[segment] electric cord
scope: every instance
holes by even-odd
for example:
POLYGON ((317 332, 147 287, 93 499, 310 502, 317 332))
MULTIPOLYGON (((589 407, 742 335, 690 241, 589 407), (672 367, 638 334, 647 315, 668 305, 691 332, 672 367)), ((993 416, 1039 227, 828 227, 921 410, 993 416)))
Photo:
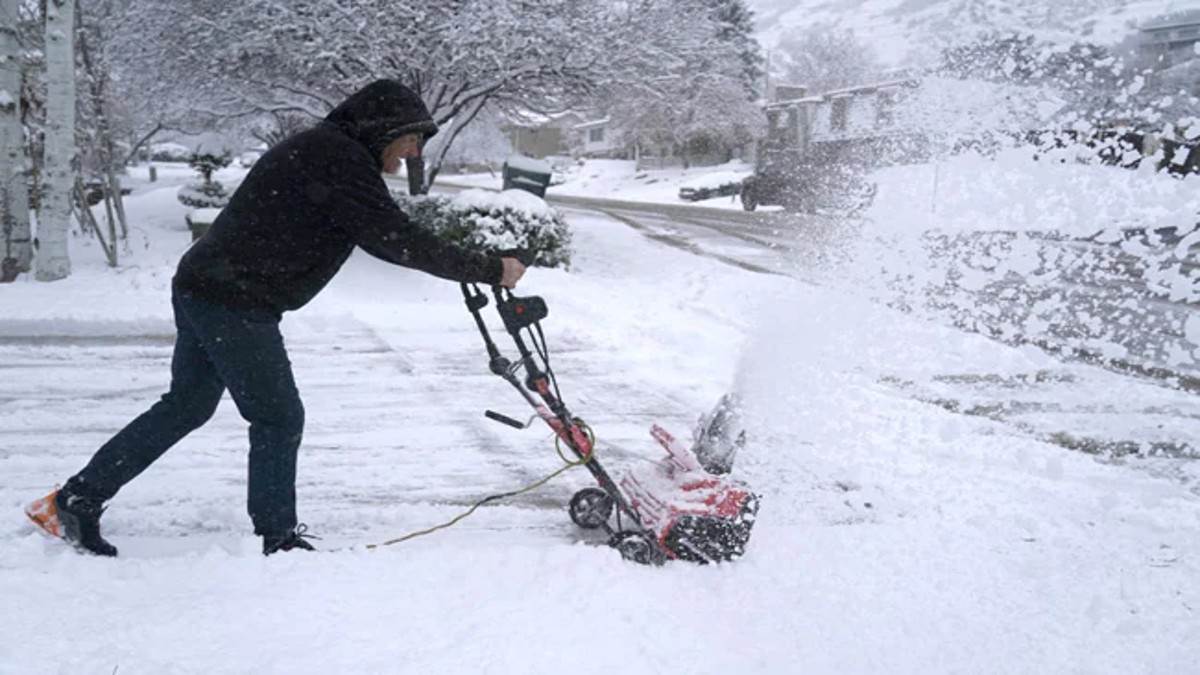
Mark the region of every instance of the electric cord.
POLYGON ((490 495, 476 502, 468 509, 448 521, 425 529, 414 531, 399 537, 382 542, 366 545, 365 549, 372 550, 401 543, 442 530, 452 527, 471 515, 479 508, 490 503, 517 496, 537 489, 570 470, 588 463, 594 457, 595 437, 594 433, 586 423, 577 418, 575 422, 588 438, 591 445, 589 452, 580 459, 572 460, 566 457, 561 448, 562 440, 559 434, 555 433, 555 449, 565 465, 533 483, 512 491, 490 495))

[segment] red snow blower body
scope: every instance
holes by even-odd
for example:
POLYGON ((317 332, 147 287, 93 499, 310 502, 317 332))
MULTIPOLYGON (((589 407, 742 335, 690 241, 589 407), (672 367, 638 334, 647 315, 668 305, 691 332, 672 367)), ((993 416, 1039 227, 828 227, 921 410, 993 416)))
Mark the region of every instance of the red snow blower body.
MULTIPOLYGON (((587 468, 598 485, 577 491, 567 508, 572 521, 581 528, 606 532, 610 544, 626 559, 645 564, 661 564, 670 558, 702 563, 733 560, 743 554, 755 521, 759 499, 745 484, 728 476, 735 453, 745 443, 736 414, 736 400, 728 396, 697 426, 695 443, 686 447, 657 425, 650 432, 666 452, 666 457, 613 479, 595 455, 595 437, 583 419, 573 416, 561 398, 540 323, 549 314, 545 302, 540 297, 517 297, 499 286, 492 288, 499 313, 521 356, 515 363, 500 354, 480 314, 489 299, 476 285, 461 284, 464 299, 475 320, 490 357, 489 369, 510 383, 555 433, 560 456, 587 468), (575 456, 572 460, 563 455, 563 445, 575 456), (515 374, 523 368, 526 378, 522 383, 515 374)), ((529 425, 488 409, 485 416, 520 430, 529 425)))

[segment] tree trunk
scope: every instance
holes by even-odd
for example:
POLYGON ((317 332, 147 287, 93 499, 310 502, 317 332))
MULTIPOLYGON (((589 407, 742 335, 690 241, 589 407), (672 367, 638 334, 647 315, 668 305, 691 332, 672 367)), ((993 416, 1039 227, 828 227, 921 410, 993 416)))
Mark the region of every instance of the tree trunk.
MULTIPOLYGON (((114 208, 120 227, 122 240, 128 237, 128 229, 119 180, 114 165, 115 161, 115 151, 112 132, 106 109, 106 94, 107 72, 101 72, 92 58, 85 31, 79 30, 78 35, 79 51, 86 71, 94 113, 96 117, 98 152, 104 172, 104 185, 105 201, 110 219, 114 208)), ((82 12, 78 0, 76 0, 76 20, 82 19, 82 12)), ((116 266, 115 257, 110 257, 111 266, 116 266)))
POLYGON ((408 179, 409 189, 409 195, 417 195, 426 194, 428 190, 424 183, 425 169, 425 159, 418 157, 416 158, 406 158, 406 171, 408 179))
POLYGON ((0 0, 0 260, 7 260, 11 272, 27 272, 31 269, 32 253, 28 198, 28 169, 25 151, 25 142, 20 108, 22 85, 20 50, 16 32, 18 6, 21 0, 0 0))
POLYGON ((75 115, 74 0, 46 0, 45 47, 47 94, 47 127, 45 157, 45 195, 38 218, 36 277, 39 281, 51 281, 67 278, 71 270, 68 248, 68 235, 71 217, 71 192, 74 181, 73 159, 76 153, 75 134, 75 115))
MULTIPOLYGON (((430 190, 443 165, 450 148, 462 130, 474 120, 490 99, 490 96, 481 96, 474 101, 464 110, 445 124, 439 136, 434 138, 437 142, 432 149, 427 146, 428 156, 428 166, 424 166, 424 159, 417 161, 422 163, 421 189, 419 194, 427 194, 430 190)), ((410 166, 410 192, 412 189, 412 172, 410 166)))

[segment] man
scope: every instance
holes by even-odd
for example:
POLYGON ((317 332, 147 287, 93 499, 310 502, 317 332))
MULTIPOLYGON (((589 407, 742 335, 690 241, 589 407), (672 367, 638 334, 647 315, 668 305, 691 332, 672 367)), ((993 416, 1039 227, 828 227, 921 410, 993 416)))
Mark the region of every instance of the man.
POLYGON ((43 529, 94 555, 115 556, 118 550, 100 535, 99 522, 104 503, 187 434, 210 420, 226 388, 249 425, 248 511, 265 554, 312 547, 297 529, 295 482, 297 451, 302 435, 304 413, 278 326, 283 312, 301 308, 334 276, 356 246, 383 260, 455 281, 515 286, 526 269, 515 257, 485 257, 445 244, 409 222, 390 197, 380 171, 395 173, 404 159, 419 157, 423 143, 438 130, 421 99, 398 82, 380 79, 351 96, 316 126, 277 145, 260 158, 207 233, 184 254, 173 281, 173 303, 177 334, 168 393, 99 449, 89 463, 55 492, 29 506, 27 513, 43 529))

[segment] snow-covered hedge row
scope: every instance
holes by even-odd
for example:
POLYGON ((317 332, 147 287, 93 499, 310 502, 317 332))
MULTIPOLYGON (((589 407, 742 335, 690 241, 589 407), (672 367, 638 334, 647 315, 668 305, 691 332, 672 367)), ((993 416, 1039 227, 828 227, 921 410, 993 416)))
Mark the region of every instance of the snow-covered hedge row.
POLYGON ((569 267, 571 234, 561 213, 547 205, 542 199, 521 190, 510 190, 498 193, 481 190, 468 190, 452 196, 435 195, 414 197, 400 194, 394 195, 401 208, 415 222, 434 231, 444 239, 474 250, 490 253, 511 249, 525 249, 532 253, 537 267, 569 267))

